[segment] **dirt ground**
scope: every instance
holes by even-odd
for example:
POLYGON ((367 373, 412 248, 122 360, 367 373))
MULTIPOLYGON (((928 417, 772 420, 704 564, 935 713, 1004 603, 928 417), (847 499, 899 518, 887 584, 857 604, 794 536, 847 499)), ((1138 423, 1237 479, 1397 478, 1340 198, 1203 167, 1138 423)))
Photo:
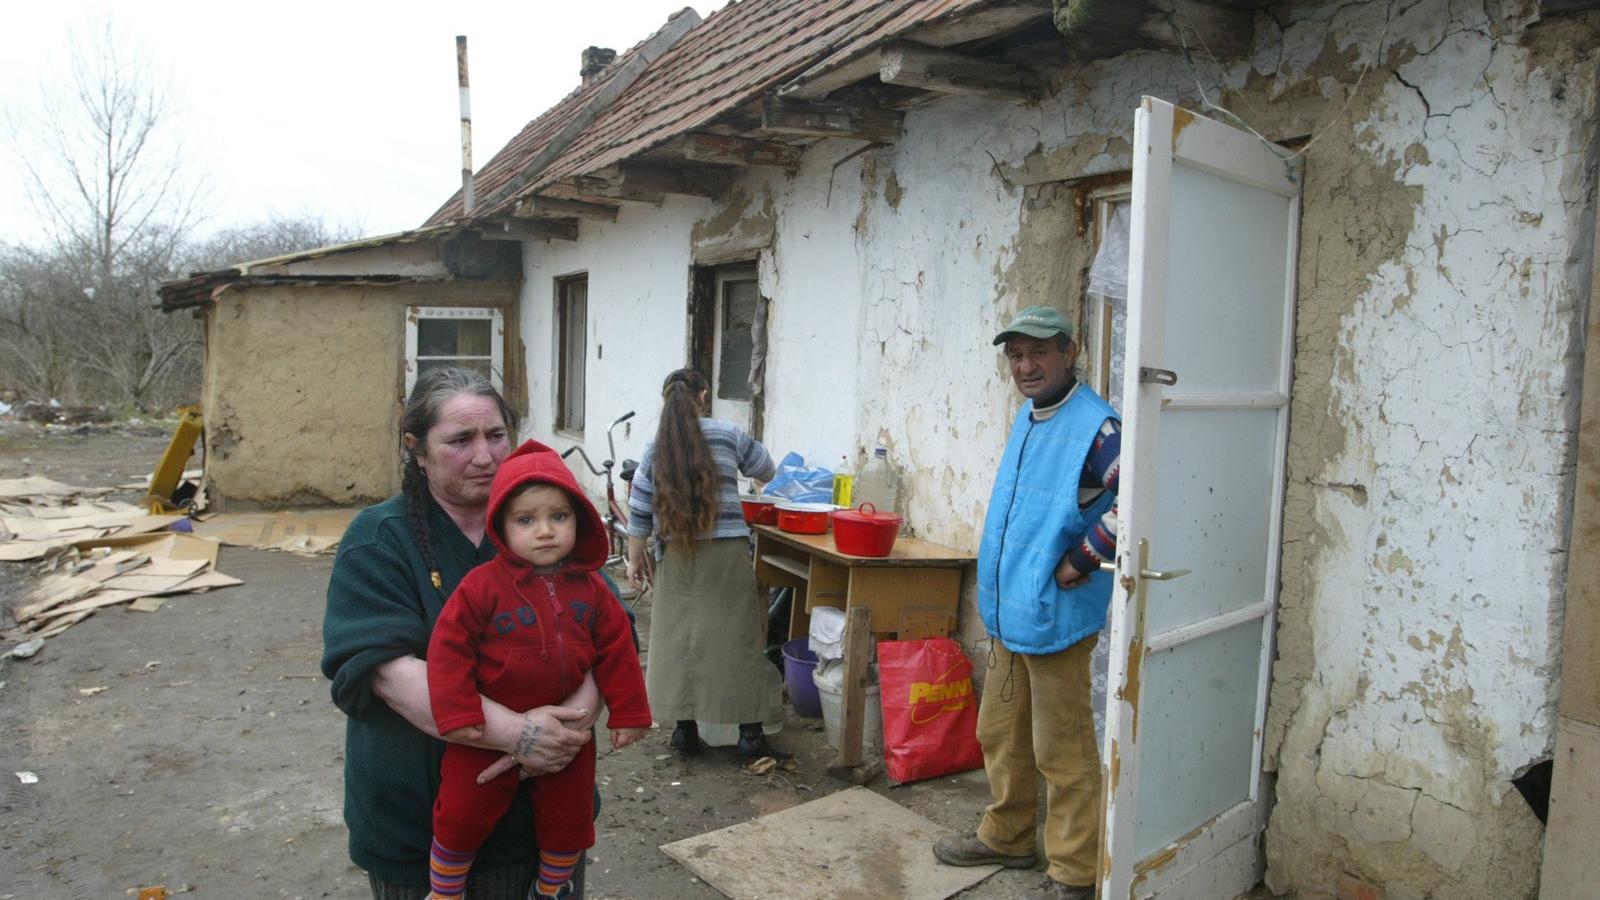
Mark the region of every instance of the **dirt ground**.
MULTIPOLYGON (((153 614, 108 608, 70 629, 30 660, 0 660, 0 870, 0 898, 121 898, 156 883, 201 898, 365 898, 365 875, 348 861, 341 813, 343 721, 318 670, 324 595, 332 560, 223 547, 218 570, 242 579, 244 586, 173 598, 153 614), (13 773, 34 771, 39 783, 24 786, 13 773)), ((598 845, 589 853, 591 898, 713 898, 721 896, 659 850, 659 845, 784 809, 850 786, 824 772, 832 758, 818 721, 791 716, 774 742, 797 752, 799 770, 761 777, 741 774, 729 749, 686 762, 670 755, 666 730, 619 752, 600 751, 599 776, 603 802, 598 845)), ((0 423, 0 478, 34 474, 82 485, 120 484, 148 473, 166 444, 166 435, 153 427, 95 426, 74 432, 0 423)), ((878 780, 870 787, 952 831, 974 826, 988 795, 981 772, 900 787, 878 780)), ((1037 883, 1042 873, 1006 871, 959 895, 965 898, 1012 897, 1037 883)), ((31 566, 0 563, 0 607, 27 591, 34 578, 31 566)), ((641 627, 648 628, 647 600, 640 604, 641 627)))

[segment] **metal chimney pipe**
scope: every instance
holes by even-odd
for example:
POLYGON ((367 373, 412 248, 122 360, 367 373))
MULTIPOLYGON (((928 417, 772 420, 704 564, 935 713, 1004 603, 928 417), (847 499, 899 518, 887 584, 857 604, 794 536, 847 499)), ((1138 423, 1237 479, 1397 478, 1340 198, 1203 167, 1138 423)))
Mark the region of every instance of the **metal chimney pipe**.
POLYGON ((471 216, 475 205, 474 186, 471 146, 471 123, 467 47, 467 37, 459 34, 456 38, 456 48, 458 75, 462 158, 461 164, 463 216, 471 216))

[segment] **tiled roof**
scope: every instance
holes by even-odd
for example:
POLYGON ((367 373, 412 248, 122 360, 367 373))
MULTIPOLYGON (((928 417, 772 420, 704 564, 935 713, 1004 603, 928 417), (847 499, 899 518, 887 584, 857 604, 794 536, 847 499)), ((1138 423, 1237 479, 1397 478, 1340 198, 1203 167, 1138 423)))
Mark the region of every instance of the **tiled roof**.
MULTIPOLYGON (((743 0, 718 10, 674 44, 528 185, 532 189, 621 162, 686 132, 700 129, 807 70, 834 59, 843 60, 929 22, 992 4, 995 0, 743 0)), ((476 195, 487 198, 517 175, 602 86, 598 82, 574 93, 523 129, 477 176, 476 195)), ((455 197, 428 220, 430 226, 460 216, 459 197, 455 197)), ((513 198, 505 197, 475 210, 475 216, 488 216, 505 211, 513 198)), ((623 55, 607 71, 614 74, 627 60, 623 55)))

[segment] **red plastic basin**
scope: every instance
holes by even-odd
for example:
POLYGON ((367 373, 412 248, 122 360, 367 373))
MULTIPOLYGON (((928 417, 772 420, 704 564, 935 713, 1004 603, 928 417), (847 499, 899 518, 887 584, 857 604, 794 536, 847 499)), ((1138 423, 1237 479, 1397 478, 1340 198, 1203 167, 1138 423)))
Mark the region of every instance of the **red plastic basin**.
POLYGON ((746 496, 741 496, 740 500, 744 518, 747 524, 756 524, 775 525, 779 519, 775 500, 765 498, 746 496))
POLYGON ((780 530, 793 533, 806 534, 825 534, 829 527, 829 517, 834 508, 831 504, 819 503, 778 503, 777 507, 777 525, 780 530))
POLYGON ((841 510, 833 514, 835 546, 841 554, 870 557, 887 557, 891 552, 903 520, 903 516, 893 513, 879 513, 869 501, 854 510, 841 510))

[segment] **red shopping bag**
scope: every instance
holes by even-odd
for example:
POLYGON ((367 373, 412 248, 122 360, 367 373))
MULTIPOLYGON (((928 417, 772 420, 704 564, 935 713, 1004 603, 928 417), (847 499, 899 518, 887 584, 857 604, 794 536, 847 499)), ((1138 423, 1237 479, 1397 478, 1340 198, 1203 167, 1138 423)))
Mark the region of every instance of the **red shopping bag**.
POLYGON ((976 736, 977 702, 972 683, 972 666, 957 642, 946 637, 909 641, 884 641, 877 646, 883 719, 885 764, 889 778, 904 783, 982 767, 982 752, 976 736))

